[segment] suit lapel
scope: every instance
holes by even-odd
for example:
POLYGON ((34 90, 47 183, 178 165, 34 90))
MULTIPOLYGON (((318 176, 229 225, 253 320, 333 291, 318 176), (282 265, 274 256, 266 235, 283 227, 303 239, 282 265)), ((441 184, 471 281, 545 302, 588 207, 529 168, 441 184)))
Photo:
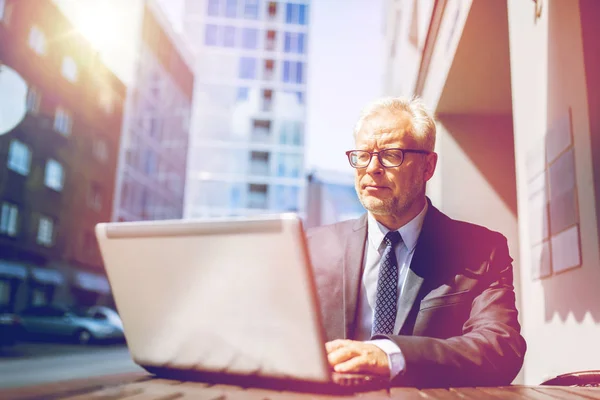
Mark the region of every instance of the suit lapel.
POLYGON ((424 280, 424 277, 417 275, 411 268, 407 273, 404 289, 401 294, 399 305, 399 310, 397 317, 400 322, 395 325, 399 328, 395 332, 398 333, 402 330, 409 314, 413 307, 424 280))
POLYGON ((435 253, 432 249, 440 250, 434 243, 439 224, 441 214, 427 198, 428 204, 428 209, 409 269, 400 299, 398 317, 399 321, 397 333, 402 331, 408 316, 413 308, 418 297, 421 288, 427 276, 433 271, 436 266, 436 260, 435 253))
POLYGON ((364 251, 367 232, 367 215, 365 214, 359 218, 353 226, 353 230, 346 240, 345 246, 343 268, 344 303, 345 311, 345 338, 352 338, 354 334, 355 321, 357 308, 357 301, 360 289, 360 282, 362 281, 363 267, 364 251))

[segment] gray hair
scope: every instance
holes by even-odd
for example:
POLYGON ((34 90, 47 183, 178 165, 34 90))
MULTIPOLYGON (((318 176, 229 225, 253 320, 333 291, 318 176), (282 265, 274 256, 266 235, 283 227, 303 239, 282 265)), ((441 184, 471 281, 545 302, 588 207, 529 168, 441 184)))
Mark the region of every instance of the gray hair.
POLYGON ((387 110, 393 113, 406 112, 411 116, 411 124, 413 128, 412 134, 422 142, 424 150, 433 151, 435 146, 436 134, 436 124, 430 112, 421 99, 416 96, 410 99, 403 97, 387 97, 376 100, 363 109, 359 118, 355 126, 353 134, 355 140, 365 121, 385 110, 387 110))

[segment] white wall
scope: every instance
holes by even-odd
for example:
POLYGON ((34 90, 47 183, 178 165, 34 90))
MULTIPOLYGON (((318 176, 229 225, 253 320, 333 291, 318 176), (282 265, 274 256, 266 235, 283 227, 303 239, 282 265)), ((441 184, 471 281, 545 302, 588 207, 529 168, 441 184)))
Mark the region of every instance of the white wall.
POLYGON ((514 126, 517 173, 520 248, 522 264, 521 275, 524 335, 529 345, 525 365, 525 384, 536 384, 558 374, 573 371, 599 368, 600 350, 598 343, 600 336, 600 268, 590 145, 590 133, 579 9, 579 3, 574 1, 545 1, 540 19, 534 20, 534 4, 520 0, 508 0, 514 126), (533 267, 530 234, 534 226, 531 222, 533 212, 529 207, 528 171, 537 156, 544 163, 545 132, 571 108, 575 158, 576 182, 580 223, 582 266, 541 279, 533 279, 531 268, 533 267))

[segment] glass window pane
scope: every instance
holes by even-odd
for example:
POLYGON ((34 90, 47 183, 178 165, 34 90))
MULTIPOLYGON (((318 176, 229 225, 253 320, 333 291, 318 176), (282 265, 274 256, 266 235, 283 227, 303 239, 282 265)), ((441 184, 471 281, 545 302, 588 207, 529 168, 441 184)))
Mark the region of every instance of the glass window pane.
POLYGON ((237 15, 237 0, 226 0, 226 5, 225 16, 231 18, 235 18, 237 15))
POLYGON ((210 16, 219 16, 219 0, 208 0, 208 5, 207 14, 210 16))
POLYGON ((46 164, 45 175, 44 182, 46 186, 57 191, 62 190, 64 182, 63 169, 61 164, 55 160, 49 159, 46 164))
POLYGON ((18 209, 15 205, 4 202, 2 206, 0 218, 0 233, 9 235, 10 236, 16 236, 17 231, 17 227, 18 209))
POLYGON ((211 46, 218 45, 218 26, 210 24, 206 24, 205 39, 205 44, 211 46))
POLYGON ((234 47, 235 45, 235 27, 231 26, 225 26, 224 29, 224 39, 223 43, 225 47, 234 47))
POLYGON ((288 32, 285 33, 284 44, 284 50, 285 52, 289 52, 293 51, 290 49, 292 48, 291 44, 292 38, 292 34, 288 32))
POLYGON ((295 82, 298 83, 303 83, 304 81, 304 70, 303 72, 304 66, 302 62, 297 62, 296 65, 296 78, 295 82))
POLYGON ((299 14, 298 19, 299 24, 304 25, 308 24, 307 23, 307 6, 305 5, 298 5, 299 11, 298 9, 299 14))
POLYGON ((68 56, 63 59, 61 68, 61 72, 64 77, 71 82, 76 82, 78 77, 78 72, 77 65, 73 58, 68 56))
POLYGON ((290 64, 292 64, 288 61, 284 61, 283 76, 283 82, 290 82, 290 64))
POLYGON ((245 79, 254 79, 256 76, 256 59, 248 57, 242 57, 240 60, 240 78, 245 79))
POLYGON ((287 3, 286 6, 286 23, 291 24, 289 23, 293 23, 293 11, 294 5, 289 3, 287 3))
POLYGON ((244 101, 248 99, 249 89, 250 88, 245 87, 242 87, 238 88, 237 96, 237 100, 240 101, 244 101))
POLYGON ((254 28, 243 28, 242 33, 242 47, 246 49, 256 49, 258 46, 258 29, 254 28))
POLYGON ((297 53, 304 54, 305 52, 305 34, 303 33, 298 33, 297 40, 298 38, 297 47, 297 53))
POLYGON ((245 1, 244 10, 244 17, 248 19, 257 19, 258 17, 258 11, 259 9, 258 4, 258 0, 247 0, 245 1))
POLYGON ((8 168, 20 174, 25 175, 29 173, 30 168, 31 156, 31 152, 27 145, 17 140, 13 140, 10 144, 8 158, 8 168))

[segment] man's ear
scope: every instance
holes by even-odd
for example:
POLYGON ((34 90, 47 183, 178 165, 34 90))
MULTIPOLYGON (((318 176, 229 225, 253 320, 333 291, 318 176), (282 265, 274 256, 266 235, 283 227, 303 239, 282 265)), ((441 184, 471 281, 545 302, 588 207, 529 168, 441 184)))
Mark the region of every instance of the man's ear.
POLYGON ((424 169, 424 178, 425 182, 429 181, 432 177, 435 171, 435 170, 437 163, 438 157, 437 153, 433 152, 429 153, 426 157, 424 169))

